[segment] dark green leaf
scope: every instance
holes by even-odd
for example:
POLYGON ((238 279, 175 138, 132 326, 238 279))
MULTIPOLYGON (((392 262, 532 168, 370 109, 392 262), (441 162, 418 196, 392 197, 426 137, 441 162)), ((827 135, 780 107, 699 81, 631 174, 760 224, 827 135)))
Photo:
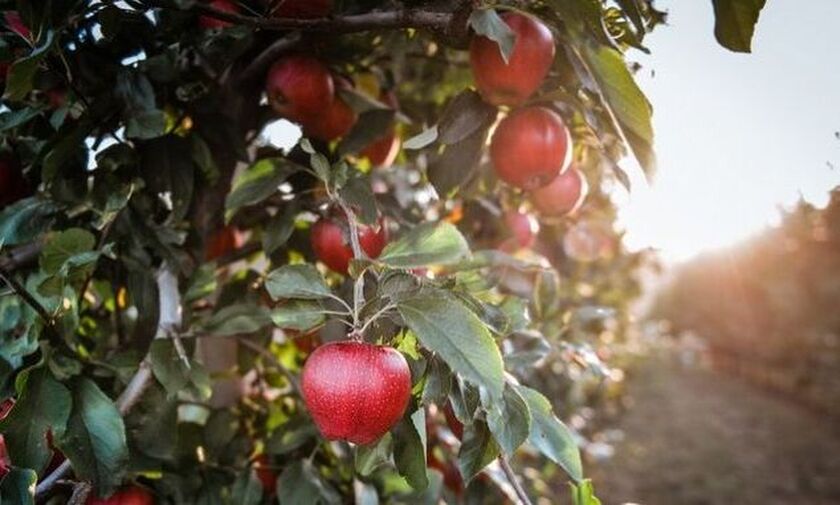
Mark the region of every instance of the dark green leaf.
POLYGON ((715 36, 721 45, 735 52, 751 53, 751 44, 756 24, 761 11, 767 0, 713 0, 715 15, 715 36))
POLYGON ((338 154, 344 154, 357 153, 384 136, 392 128, 396 114, 394 110, 388 109, 371 109, 361 114, 351 130, 342 140, 338 147, 338 154))
POLYGON ((34 494, 37 481, 37 473, 32 470, 12 467, 0 482, 0 503, 18 505, 35 505, 34 494))
POLYGON ((285 244, 291 236, 294 230, 295 220, 298 213, 298 200, 286 203, 282 210, 270 219, 266 225, 263 234, 262 241, 263 249, 266 255, 270 255, 285 244))
POLYGON ((166 130, 166 118, 164 112, 159 110, 149 110, 138 112, 129 116, 126 121, 125 130, 125 137, 143 140, 153 139, 162 136, 166 130))
MULTIPOLYGON (((463 141, 481 128, 485 128, 493 122, 497 114, 497 109, 483 101, 480 95, 472 90, 465 90, 450 101, 443 113, 437 127, 438 139, 441 143, 448 145, 456 144, 463 141)), ((490 12, 496 14, 493 10, 477 11, 475 12, 490 12)))
POLYGON ((438 139, 438 127, 437 125, 430 128, 426 129, 421 133, 410 138, 403 143, 403 149, 408 150, 418 150, 430 145, 438 139))
POLYGON ((439 195, 443 197, 449 195, 472 180, 476 175, 489 131, 486 127, 477 130, 464 140, 456 144, 446 146, 442 154, 432 159, 427 171, 429 180, 439 195))
POLYGON ((34 108, 27 107, 16 110, 0 113, 0 132, 20 126, 26 123, 41 113, 41 111, 34 108))
POLYGON ((70 461, 77 477, 92 482, 96 494, 100 496, 108 496, 121 485, 127 468, 128 456, 125 428, 122 417, 113 402, 90 379, 82 378, 75 383, 73 393, 73 408, 64 434, 57 438, 57 445, 70 461))
POLYGON ((314 439, 318 436, 318 431, 316 427, 309 417, 300 416, 293 419, 279 427, 272 433, 271 437, 266 443, 266 452, 273 455, 285 455, 300 448, 314 439))
POLYGON ((394 460, 400 473, 415 490, 425 489, 428 485, 426 455, 425 411, 421 408, 416 411, 408 417, 404 417, 393 429, 394 449, 394 460))
POLYGON ((351 175, 340 190, 340 197, 352 207, 356 209, 357 219, 364 224, 372 224, 377 221, 379 213, 376 204, 376 200, 371 188, 370 179, 359 174, 351 175))
POLYGON ((249 469, 239 474, 231 490, 231 501, 237 505, 260 505, 263 495, 263 489, 260 481, 253 469, 249 469))
POLYGON ((239 175, 233 183, 232 189, 225 202, 226 218, 228 222, 235 212, 242 207, 259 203, 277 191, 279 185, 292 173, 293 169, 291 165, 283 159, 273 158, 260 160, 239 175))
POLYGON ((473 11, 468 21, 470 27, 478 34, 486 37, 496 42, 499 46, 500 52, 505 63, 509 61, 514 49, 516 41, 516 35, 493 9, 480 9, 473 11))
POLYGON ((354 464, 356 471, 360 476, 367 477, 371 475, 379 469, 389 464, 391 457, 393 442, 391 433, 387 433, 375 443, 356 447, 355 458, 354 464))
POLYGON ((492 434, 504 453, 509 456, 528 439, 530 431, 531 417, 529 408, 522 396, 510 385, 506 385, 502 400, 490 401, 485 407, 487 414, 487 423, 492 434))
POLYGON ((341 498, 336 492, 318 473, 310 461, 306 460, 295 462, 288 466, 281 475, 278 482, 278 498, 280 503, 284 505, 300 505, 333 504, 341 503, 341 498))
POLYGON ((285 265, 269 273, 265 285, 273 300, 292 298, 315 300, 329 296, 331 293, 322 276, 314 266, 310 264, 285 265))
POLYGON ((271 318, 275 326, 287 330, 292 330, 304 332, 312 329, 324 323, 325 319, 324 308, 318 301, 292 300, 272 310, 271 314, 271 318))
POLYGON ((569 429, 554 414, 550 402, 540 393, 532 389, 522 386, 516 386, 516 390, 524 399, 530 408, 532 419, 530 435, 528 441, 549 459, 560 466, 575 482, 580 482, 583 478, 583 472, 579 450, 569 429))
POLYGON ((469 246, 464 238, 455 226, 445 222, 437 223, 428 222, 418 225, 399 239, 388 244, 379 257, 380 262, 392 267, 401 268, 412 268, 433 265, 439 265, 453 263, 468 257, 470 253, 469 246))
POLYGON ((436 353, 455 371, 468 380, 487 389, 493 398, 501 398, 504 383, 502 359, 499 350, 484 324, 455 297, 443 290, 430 290, 416 296, 402 300, 398 304, 398 310, 409 327, 417 336, 423 346, 436 353))
POLYGON ((26 198, 4 208, 0 213, 0 235, 3 239, 3 247, 11 246, 29 242, 48 229, 52 222, 57 209, 53 203, 35 198, 26 198))
POLYGON ((55 379, 46 367, 24 371, 17 381, 19 397, 15 407, 5 419, 0 422, 0 431, 4 434, 6 446, 11 459, 17 466, 34 469, 39 473, 44 470, 52 456, 52 451, 48 446, 46 437, 47 431, 51 430, 54 436, 59 436, 64 432, 71 410, 72 401, 70 391, 55 379))
POLYGON ((153 193, 159 195, 168 195, 171 206, 173 218, 177 220, 183 218, 186 214, 192 201, 195 184, 195 167, 192 160, 190 143, 187 139, 173 135, 169 135, 146 142, 142 145, 141 156, 141 166, 144 179, 153 193))
POLYGON ((92 250, 95 245, 95 237, 88 231, 78 228, 72 228, 57 233, 51 236, 41 253, 40 261, 40 265, 43 270, 49 274, 56 274, 66 261, 73 257, 92 250))
POLYGON ((246 302, 226 306, 216 313, 203 325, 207 335, 220 336, 227 336, 254 333, 271 324, 271 316, 269 310, 262 306, 246 302))
POLYGON ((458 456, 458 466, 461 474, 465 482, 469 482, 488 465, 498 457, 500 453, 500 449, 487 426, 484 422, 478 421, 464 427, 464 435, 458 456))
POLYGON ((21 58, 14 62, 8 72, 3 99, 13 101, 18 101, 23 99, 32 90, 36 73, 41 62, 48 54, 52 46, 54 38, 54 32, 48 29, 42 37, 42 41, 28 55, 21 58))

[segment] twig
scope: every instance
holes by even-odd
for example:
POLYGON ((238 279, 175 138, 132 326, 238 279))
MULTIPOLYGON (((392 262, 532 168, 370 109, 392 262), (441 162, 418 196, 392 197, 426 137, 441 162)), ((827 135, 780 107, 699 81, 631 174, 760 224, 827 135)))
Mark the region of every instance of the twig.
POLYGON ((257 344, 243 337, 238 339, 240 344, 256 352, 265 358, 286 377, 298 396, 302 396, 301 389, 296 377, 271 353, 257 344))
POLYGON ((0 278, 38 314, 44 320, 45 327, 51 338, 57 343, 63 343, 67 345, 55 326, 55 322, 54 318, 39 301, 35 299, 33 295, 8 272, 4 269, 0 268, 0 278))
MULTIPOLYGON (((157 332, 155 338, 166 338, 181 323, 181 304, 177 278, 165 263, 158 274, 157 281, 159 292, 160 314, 157 332)), ((147 355, 140 364, 137 371, 117 400, 116 406, 121 415, 127 414, 141 398, 143 393, 151 382, 153 376, 151 368, 151 358, 147 355)), ((69 460, 65 460, 57 469, 40 481, 36 488, 36 498, 48 493, 56 483, 72 469, 69 460)))
MULTIPOLYGON (((351 245, 355 259, 367 259, 367 256, 361 247, 355 213, 339 196, 336 200, 344 212, 347 220, 350 233, 351 245)), ((354 283, 353 310, 353 324, 355 328, 359 328, 359 315, 364 299, 364 272, 361 273, 354 283)), ((360 339, 362 334, 357 332, 355 338, 360 339)))
POLYGON ((510 483, 514 489, 520 501, 525 505, 533 505, 526 492, 518 480, 516 474, 506 459, 503 455, 498 457, 498 460, 502 469, 510 483))
POLYGON ((392 303, 389 303, 370 317, 365 323, 359 331, 359 333, 363 335, 370 325, 378 319, 388 311, 396 308, 396 305, 392 303))
POLYGON ((299 33, 294 33, 277 40, 264 49, 241 73, 238 78, 238 82, 245 84, 259 80, 266 72, 271 64, 284 54, 295 49, 302 39, 299 33))

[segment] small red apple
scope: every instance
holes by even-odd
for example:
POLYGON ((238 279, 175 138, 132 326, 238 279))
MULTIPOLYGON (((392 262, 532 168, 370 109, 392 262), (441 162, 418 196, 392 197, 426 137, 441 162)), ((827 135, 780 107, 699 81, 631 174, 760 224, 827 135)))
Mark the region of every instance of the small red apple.
POLYGON ((269 457, 265 454, 261 454, 256 458, 254 466, 257 477, 261 484, 266 495, 272 496, 276 494, 278 476, 274 469, 270 468, 270 462, 269 457))
POLYGON ((534 206, 543 216, 562 216, 572 213, 578 209, 584 200, 588 192, 588 184, 582 172, 574 166, 559 175, 547 185, 530 192, 530 199, 534 206))
MULTIPOLYGON (((0 478, 4 477, 8 472, 11 466, 11 462, 6 448, 5 441, 2 434, 0 434, 0 478)), ((0 406, 0 420, 4 419, 9 413, 14 405, 14 400, 10 398, 4 401, 0 406)))
POLYGON ((348 133, 356 122, 357 116, 355 112, 336 92, 340 89, 348 90, 353 88, 352 83, 344 77, 335 75, 333 78, 336 94, 332 103, 326 110, 314 117, 307 117, 303 122, 303 131, 306 136, 322 140, 328 142, 344 136, 348 133))
POLYGON ((276 62, 269 70, 266 84, 266 91, 269 101, 277 112, 282 116, 295 122, 305 122, 310 118, 318 118, 332 105, 335 93, 335 86, 333 78, 328 68, 316 58, 300 55, 295 55, 283 58, 276 62))
POLYGON ((529 248, 533 246, 536 240, 537 235, 539 232, 539 222, 531 215, 519 210, 512 210, 505 213, 504 218, 504 222, 507 228, 507 234, 512 237, 511 245, 517 248, 529 248))
POLYGON ((30 188, 22 173, 22 168, 16 158, 7 152, 0 155, 0 209, 28 196, 31 192, 30 188))
POLYGON ((244 243, 244 237, 243 233, 233 226, 226 226, 213 234, 207 242, 205 249, 205 260, 210 261, 226 255, 242 247, 244 243))
POLYGON ((18 11, 6 11, 4 14, 5 21, 9 29, 26 39, 31 39, 31 31, 24 23, 18 11))
MULTIPOLYGON (((233 23, 229 21, 219 19, 208 15, 204 15, 199 17, 199 24, 202 29, 219 29, 228 27, 233 25, 233 23)), ((211 7, 223 12, 236 14, 239 13, 239 7, 233 0, 211 0, 207 5, 211 7)))
POLYGON ((91 496, 86 500, 86 505, 155 505, 155 498, 150 492, 143 488, 133 485, 119 491, 108 498, 98 498, 91 496))
POLYGON ((402 418, 411 394, 411 374, 405 358, 395 349, 361 342, 344 341, 326 344, 316 349, 306 362, 302 372, 302 389, 304 400, 316 424, 325 438, 332 440, 340 439, 361 445, 371 444, 382 436, 402 418))
MULTIPOLYGON (((347 274, 350 261, 354 256, 350 240, 349 230, 345 221, 340 222, 330 218, 321 218, 311 229, 311 244, 317 258, 333 271, 343 274, 347 274)), ((371 258, 377 258, 386 245, 388 236, 386 228, 381 221, 377 228, 362 225, 358 227, 360 247, 371 258)))
POLYGON ((45 95, 50 108, 54 110, 63 107, 66 103, 67 99, 66 98, 67 94, 66 89, 62 86, 57 86, 45 91, 45 95))
POLYGON ((570 133, 560 116, 551 110, 543 107, 528 107, 514 111, 500 122, 493 136, 490 149, 490 156, 496 173, 501 180, 513 186, 527 190, 533 190, 547 184, 568 167, 571 158, 572 144, 570 133))
POLYGON ((303 19, 325 17, 329 15, 333 9, 333 0, 280 0, 279 5, 274 9, 274 17, 293 18, 303 19))
POLYGON ((539 88, 552 65, 555 54, 554 38, 547 26, 534 17, 517 12, 507 12, 500 16, 516 35, 514 49, 507 64, 503 59, 499 45, 491 39, 481 36, 474 37, 470 46, 470 57, 473 74, 477 88, 486 101, 495 105, 509 105, 513 106, 521 104, 539 88))

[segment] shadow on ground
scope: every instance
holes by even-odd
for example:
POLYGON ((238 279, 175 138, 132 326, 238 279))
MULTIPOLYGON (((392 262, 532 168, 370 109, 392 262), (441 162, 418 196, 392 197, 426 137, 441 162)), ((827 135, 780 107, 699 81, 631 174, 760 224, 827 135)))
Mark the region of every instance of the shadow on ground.
POLYGON ((706 370, 653 362, 637 372, 628 389, 633 406, 618 423, 627 436, 618 446, 615 457, 589 470, 604 505, 635 503, 646 505, 840 505, 840 422, 820 417, 733 378, 706 370))

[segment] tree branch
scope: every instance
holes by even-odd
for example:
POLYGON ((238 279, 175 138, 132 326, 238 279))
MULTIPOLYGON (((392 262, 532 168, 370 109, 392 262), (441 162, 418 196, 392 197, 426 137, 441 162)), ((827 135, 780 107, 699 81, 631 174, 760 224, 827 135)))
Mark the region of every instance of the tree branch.
POLYGON ((513 487, 520 501, 525 505, 532 505, 532 503, 526 492, 518 480, 516 474, 506 459, 503 455, 498 457, 498 460, 502 469, 510 483, 513 487))
MULTIPOLYGON (((159 292, 160 314, 156 339, 167 338, 181 322, 181 304, 177 278, 165 263, 160 269, 157 279, 159 292)), ((149 355, 147 355, 140 364, 137 371, 117 400, 116 405, 121 415, 127 414, 141 398, 143 393, 149 385, 153 377, 149 355)), ((70 460, 66 460, 36 486, 36 498, 48 493, 56 483, 66 475, 71 469, 70 460)))
POLYGON ((0 268, 0 278, 14 291, 16 295, 22 298, 26 304, 30 306, 39 316, 44 322, 47 332, 55 343, 65 344, 66 345, 63 338, 55 327, 55 321, 53 317, 39 301, 21 284, 8 272, 4 269, 0 268))

